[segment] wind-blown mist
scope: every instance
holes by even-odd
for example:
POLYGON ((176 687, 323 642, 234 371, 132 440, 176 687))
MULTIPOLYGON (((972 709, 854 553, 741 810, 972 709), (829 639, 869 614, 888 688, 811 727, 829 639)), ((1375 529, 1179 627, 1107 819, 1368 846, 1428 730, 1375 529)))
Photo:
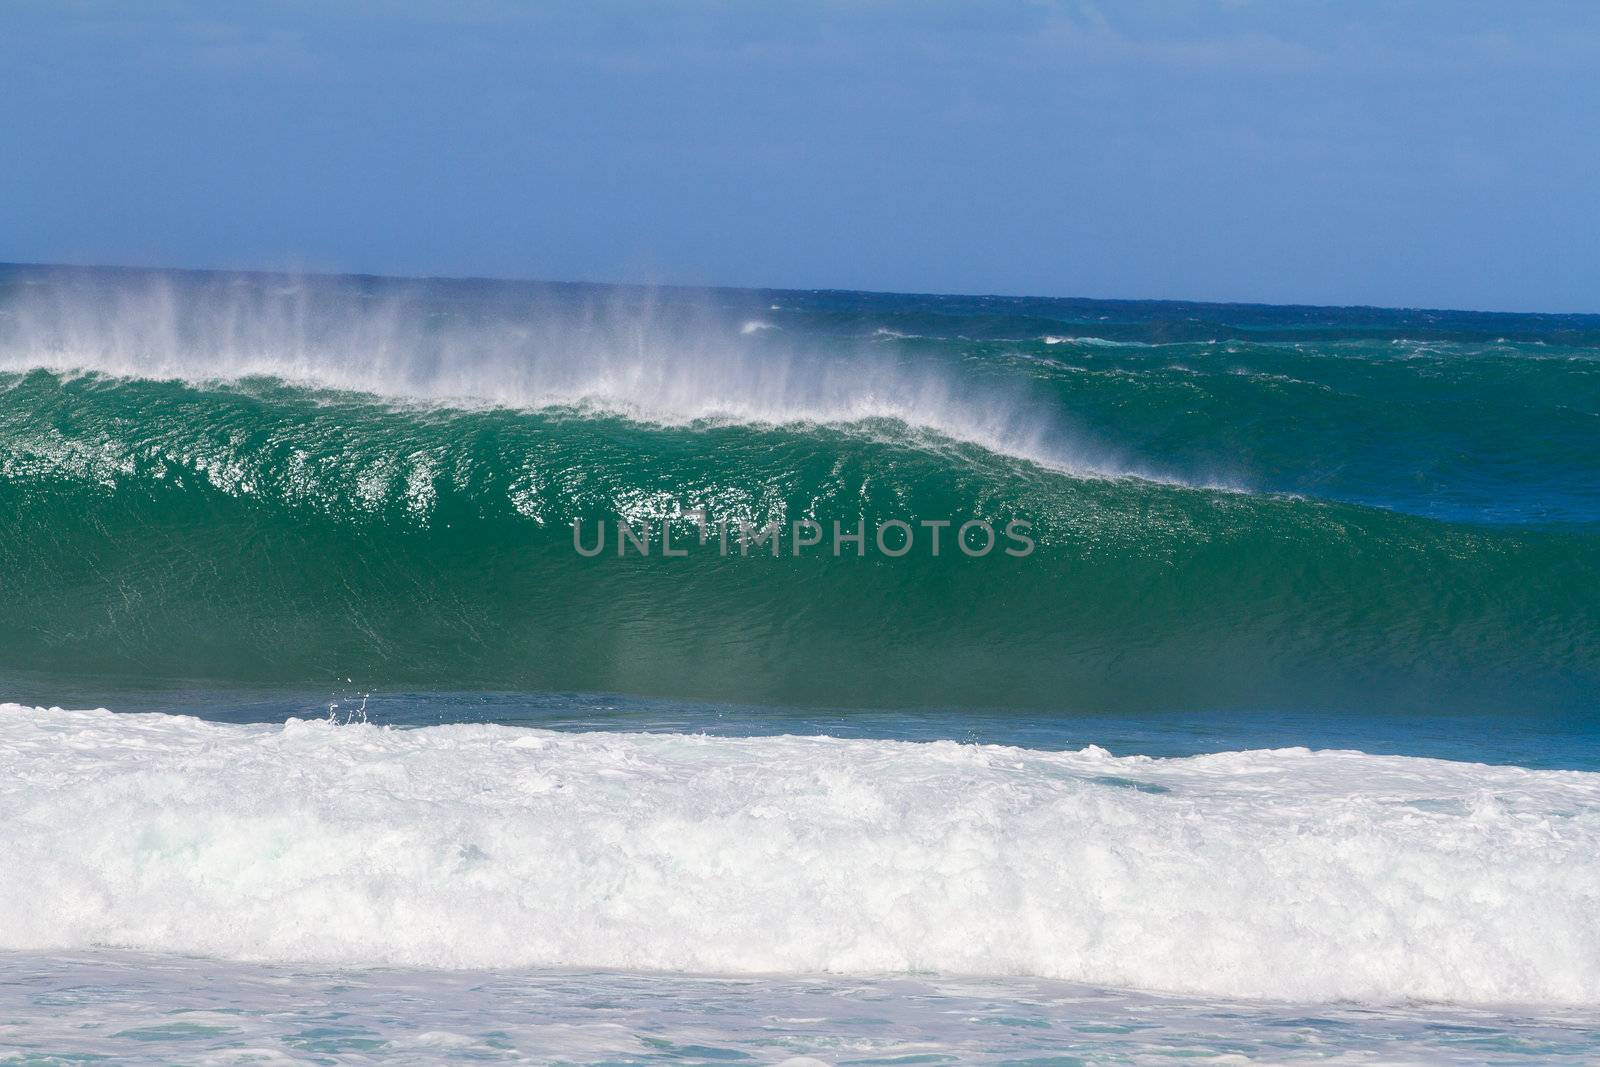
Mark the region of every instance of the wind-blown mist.
POLYGON ((948 439, 1080 475, 1142 473, 1068 430, 1068 421, 1023 382, 977 379, 950 360, 912 359, 870 343, 792 334, 762 321, 720 314, 710 294, 551 286, 496 292, 457 302, 420 283, 373 284, 316 278, 184 277, 154 273, 109 286, 95 276, 40 280, 9 302, 0 330, 0 368, 207 384, 263 378, 305 388, 356 392, 392 400, 617 416, 661 426, 743 423, 767 426, 867 426, 893 422, 887 433, 948 439))

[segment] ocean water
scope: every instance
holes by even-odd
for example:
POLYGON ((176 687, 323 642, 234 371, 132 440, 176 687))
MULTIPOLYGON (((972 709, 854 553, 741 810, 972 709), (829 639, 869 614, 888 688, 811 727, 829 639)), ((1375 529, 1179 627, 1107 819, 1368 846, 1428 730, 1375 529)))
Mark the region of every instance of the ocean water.
POLYGON ((591 286, 5 267, 0 273, 0 988, 0 1056, 20 1062, 1104 1062, 1582 1063, 1600 1050, 1600 317, 591 286), (740 543, 770 522, 775 542, 740 543))

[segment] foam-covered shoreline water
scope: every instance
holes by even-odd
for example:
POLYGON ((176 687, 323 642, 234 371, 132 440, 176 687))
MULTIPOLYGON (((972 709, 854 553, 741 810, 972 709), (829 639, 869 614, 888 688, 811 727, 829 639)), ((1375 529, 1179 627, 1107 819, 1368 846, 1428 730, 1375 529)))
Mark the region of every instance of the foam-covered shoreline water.
POLYGON ((430 967, 568 967, 736 973, 908 973, 1031 975, 1104 986, 1308 1001, 1595 1004, 1600 986, 1600 775, 1298 749, 1164 759, 953 744, 776 737, 560 733, 483 725, 397 730, 296 720, 282 726, 223 725, 181 717, 6 707, 0 721, 0 951, 59 952, 111 947, 249 960, 430 967))
POLYGON ((667 975, 561 970, 483 972, 333 968, 243 963, 103 950, 66 955, 0 954, 0 1038, 22 1055, 49 1062, 108 1057, 120 1064, 221 1063, 291 1064, 584 1063, 604 1064, 758 1062, 797 1067, 871 1063, 1116 1064, 1213 1063, 1588 1065, 1600 1048, 1591 1013, 1581 1009, 1331 1005, 1149 994, 1026 978, 667 975))

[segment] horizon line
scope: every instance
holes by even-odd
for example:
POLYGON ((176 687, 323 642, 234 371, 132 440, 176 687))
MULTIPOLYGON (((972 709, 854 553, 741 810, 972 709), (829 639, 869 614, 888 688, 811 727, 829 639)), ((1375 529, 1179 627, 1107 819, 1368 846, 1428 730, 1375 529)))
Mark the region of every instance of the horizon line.
POLYGON ((1257 300, 1209 300, 1172 297, 1108 297, 979 292, 862 289, 827 286, 782 286, 539 278, 481 274, 389 274, 367 271, 302 270, 260 267, 200 267, 105 263, 21 261, 0 260, 0 269, 14 268, 226 275, 254 275, 284 278, 355 278, 391 281, 485 283, 512 285, 587 286, 623 289, 670 290, 693 292, 843 293, 878 296, 1074 302, 1096 304, 1165 304, 1227 308, 1270 308, 1323 310, 1450 313, 1491 316, 1600 319, 1600 311, 1536 311, 1414 305, 1350 304, 1303 302, 1276 303, 1257 300))

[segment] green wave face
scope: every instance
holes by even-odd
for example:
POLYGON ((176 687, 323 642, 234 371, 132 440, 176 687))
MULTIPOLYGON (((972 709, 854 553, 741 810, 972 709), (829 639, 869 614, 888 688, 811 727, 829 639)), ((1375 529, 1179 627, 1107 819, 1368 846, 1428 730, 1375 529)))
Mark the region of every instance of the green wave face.
POLYGON ((604 691, 768 704, 984 707, 1077 710, 1250 707, 1539 710, 1592 708, 1600 679, 1600 539, 1592 433, 1600 418, 1584 322, 1519 324, 1544 335, 1499 339, 1508 323, 1405 346, 1367 324, 1219 326, 1267 336, 1189 340, 1107 338, 1054 307, 978 312, 849 294, 720 294, 640 335, 586 317, 595 295, 566 293, 564 342, 511 352, 541 318, 507 318, 500 293, 487 311, 451 288, 428 293, 379 336, 344 286, 293 335, 262 329, 264 297, 231 307, 233 333, 218 332, 216 281, 170 283, 182 312, 155 330, 146 297, 128 311, 126 276, 88 275, 91 312, 19 273, 12 278, 0 376, 0 669, 13 676, 294 685, 604 691), (968 556, 946 529, 936 557, 922 520, 1027 522, 1031 553, 968 556), (716 521, 783 524, 781 553, 722 551, 684 512, 699 508, 716 521), (912 550, 896 558, 873 545, 871 531, 898 519, 916 527, 912 550), (440 306, 474 324, 465 337, 495 337, 495 362, 437 323, 440 306), (617 554, 617 521, 652 531, 650 554, 617 554), (831 552, 832 523, 869 532, 864 554, 831 552), (823 544, 793 552, 792 522, 817 521, 823 544), (589 559, 574 550, 574 522, 587 548, 604 527, 606 550, 589 559), (685 555, 662 558, 662 524, 685 555))

